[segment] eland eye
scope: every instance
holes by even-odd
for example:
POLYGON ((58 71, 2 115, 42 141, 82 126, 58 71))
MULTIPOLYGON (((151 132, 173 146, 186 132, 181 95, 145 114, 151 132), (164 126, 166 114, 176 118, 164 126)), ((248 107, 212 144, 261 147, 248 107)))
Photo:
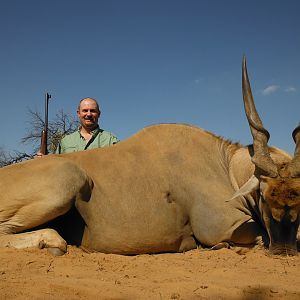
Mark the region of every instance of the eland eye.
POLYGON ((271 192, 271 196, 273 197, 277 196, 277 192, 274 188, 271 192))

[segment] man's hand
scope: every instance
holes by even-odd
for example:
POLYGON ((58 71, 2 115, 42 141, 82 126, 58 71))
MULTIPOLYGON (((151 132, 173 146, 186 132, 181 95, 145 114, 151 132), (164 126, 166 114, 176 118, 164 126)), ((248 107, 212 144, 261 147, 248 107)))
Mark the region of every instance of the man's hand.
POLYGON ((37 156, 39 158, 44 156, 44 154, 40 152, 37 152, 36 157, 35 155, 35 159, 37 156))

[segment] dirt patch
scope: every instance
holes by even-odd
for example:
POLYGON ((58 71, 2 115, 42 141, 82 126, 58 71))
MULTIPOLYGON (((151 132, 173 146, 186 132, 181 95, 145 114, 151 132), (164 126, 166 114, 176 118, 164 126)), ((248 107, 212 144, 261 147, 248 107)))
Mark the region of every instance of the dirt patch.
POLYGON ((0 299, 141 299, 270 299, 300 299, 300 257, 270 257, 262 250, 252 250, 242 255, 228 249, 215 251, 195 250, 180 254, 167 254, 126 256, 97 253, 87 253, 73 246, 68 248, 68 253, 60 257, 54 257, 45 250, 33 249, 18 250, 9 248, 0 249, 0 299))

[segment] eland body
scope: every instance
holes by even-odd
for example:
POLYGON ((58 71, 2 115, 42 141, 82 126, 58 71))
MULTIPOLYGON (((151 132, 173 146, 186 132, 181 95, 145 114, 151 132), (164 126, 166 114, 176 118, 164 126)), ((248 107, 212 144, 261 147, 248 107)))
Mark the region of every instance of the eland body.
POLYGON ((57 254, 65 253, 66 249, 66 242, 54 229, 29 230, 66 213, 74 204, 85 222, 85 228, 81 243, 85 248, 106 253, 131 254, 187 251, 200 245, 212 247, 226 242, 241 245, 256 245, 262 238, 272 254, 296 254, 300 205, 299 126, 293 133, 296 144, 296 149, 294 158, 282 150, 268 147, 267 142, 270 134, 264 128, 255 108, 244 59, 243 64, 243 90, 245 109, 253 138, 253 145, 247 146, 232 143, 211 133, 193 126, 174 124, 163 124, 147 127, 128 139, 110 147, 60 155, 53 155, 13 165, 0 169, 0 247, 12 246, 17 248, 34 247, 45 247, 57 254))

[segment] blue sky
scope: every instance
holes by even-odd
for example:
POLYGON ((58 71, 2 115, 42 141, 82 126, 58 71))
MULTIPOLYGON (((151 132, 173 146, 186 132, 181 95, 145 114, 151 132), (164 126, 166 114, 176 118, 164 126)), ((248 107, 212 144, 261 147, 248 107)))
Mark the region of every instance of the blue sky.
POLYGON ((75 114, 78 101, 86 96, 98 99, 102 108, 101 127, 113 132, 121 139, 125 139, 144 127, 155 123, 184 123, 196 125, 229 139, 246 144, 252 141, 242 104, 241 81, 241 66, 243 53, 247 56, 248 71, 256 104, 264 125, 271 133, 270 143, 293 153, 294 147, 291 134, 300 119, 300 0, 254 0, 250 1, 234 0, 181 0, 106 0, 59 0, 0 0, 0 98, 2 109, 0 121, 0 145, 8 150, 27 150, 19 141, 25 135, 28 119, 27 108, 37 109, 43 113, 45 91, 53 95, 49 107, 49 119, 60 109, 70 114, 75 114))

